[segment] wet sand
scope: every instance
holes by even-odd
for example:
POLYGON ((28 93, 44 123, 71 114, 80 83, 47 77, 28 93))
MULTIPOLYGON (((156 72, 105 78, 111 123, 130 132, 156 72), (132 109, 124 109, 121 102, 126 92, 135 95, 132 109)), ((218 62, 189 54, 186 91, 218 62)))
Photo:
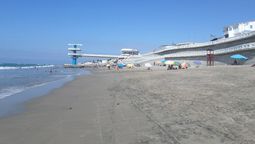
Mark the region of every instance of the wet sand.
POLYGON ((244 66, 222 66, 218 67, 207 67, 195 69, 165 71, 167 70, 160 70, 144 71, 146 70, 111 72, 97 72, 89 76, 82 76, 62 87, 53 91, 49 95, 32 100, 26 104, 26 111, 20 114, 0 119, 0 144, 100 144, 190 144, 202 144, 206 143, 211 144, 255 144, 255 124, 255 68, 244 66))

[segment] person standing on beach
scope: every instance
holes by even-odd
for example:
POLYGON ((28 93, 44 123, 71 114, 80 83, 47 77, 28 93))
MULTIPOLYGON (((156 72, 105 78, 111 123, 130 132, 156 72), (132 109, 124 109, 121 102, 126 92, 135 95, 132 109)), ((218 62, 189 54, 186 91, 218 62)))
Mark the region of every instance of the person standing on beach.
POLYGON ((119 68, 117 64, 115 67, 116 72, 117 71, 119 71, 119 68))
POLYGON ((110 64, 105 65, 107 66, 108 70, 110 70, 110 64))

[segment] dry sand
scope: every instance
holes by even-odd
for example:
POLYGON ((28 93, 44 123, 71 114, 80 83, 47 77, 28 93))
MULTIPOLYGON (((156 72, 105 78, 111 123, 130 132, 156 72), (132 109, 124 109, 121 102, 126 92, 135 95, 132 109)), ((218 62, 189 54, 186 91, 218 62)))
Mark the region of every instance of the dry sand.
POLYGON ((101 72, 88 76, 82 76, 61 88, 54 91, 48 95, 31 101, 26 104, 27 110, 21 114, 0 119, 0 144, 162 144, 160 143, 172 144, 255 144, 255 138, 255 69, 250 67, 230 66, 222 67, 209 67, 196 69, 165 71, 141 71, 101 72))

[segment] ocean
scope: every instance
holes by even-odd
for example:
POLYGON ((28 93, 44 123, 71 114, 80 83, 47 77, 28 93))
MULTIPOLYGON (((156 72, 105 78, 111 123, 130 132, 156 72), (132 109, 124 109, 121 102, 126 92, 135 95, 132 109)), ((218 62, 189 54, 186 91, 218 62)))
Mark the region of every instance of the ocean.
POLYGON ((77 76, 87 74, 89 73, 84 69, 67 69, 62 66, 54 65, 44 65, 22 64, 0 64, 0 116, 8 114, 16 113, 21 110, 20 104, 33 98, 46 94, 52 90, 56 88, 60 87, 65 83, 72 80, 77 76))

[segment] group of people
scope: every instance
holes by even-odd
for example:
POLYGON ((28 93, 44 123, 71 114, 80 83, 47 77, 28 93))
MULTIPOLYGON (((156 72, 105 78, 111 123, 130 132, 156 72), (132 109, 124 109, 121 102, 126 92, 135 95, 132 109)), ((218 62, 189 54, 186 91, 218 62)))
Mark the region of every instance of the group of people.
MULTIPOLYGON (((189 64, 185 63, 177 65, 165 65, 167 66, 167 70, 171 70, 182 69, 187 69, 189 64)), ((129 68, 133 68, 135 66, 129 67, 129 65, 121 66, 120 66, 117 64, 113 65, 107 64, 106 67, 109 71, 111 68, 112 68, 117 71, 118 71, 122 68, 125 67, 129 68)), ((148 66, 150 65, 146 65, 144 66, 148 69, 146 70, 151 70, 152 65, 148 66)))
MULTIPOLYGON (((119 66, 117 65, 115 65, 114 68, 116 71, 119 71, 119 66)), ((106 66, 109 71, 111 69, 111 65, 109 64, 106 65, 106 66)))
POLYGON ((167 70, 171 70, 182 69, 187 69, 188 68, 187 64, 183 65, 179 64, 178 66, 172 65, 167 65, 167 70))

